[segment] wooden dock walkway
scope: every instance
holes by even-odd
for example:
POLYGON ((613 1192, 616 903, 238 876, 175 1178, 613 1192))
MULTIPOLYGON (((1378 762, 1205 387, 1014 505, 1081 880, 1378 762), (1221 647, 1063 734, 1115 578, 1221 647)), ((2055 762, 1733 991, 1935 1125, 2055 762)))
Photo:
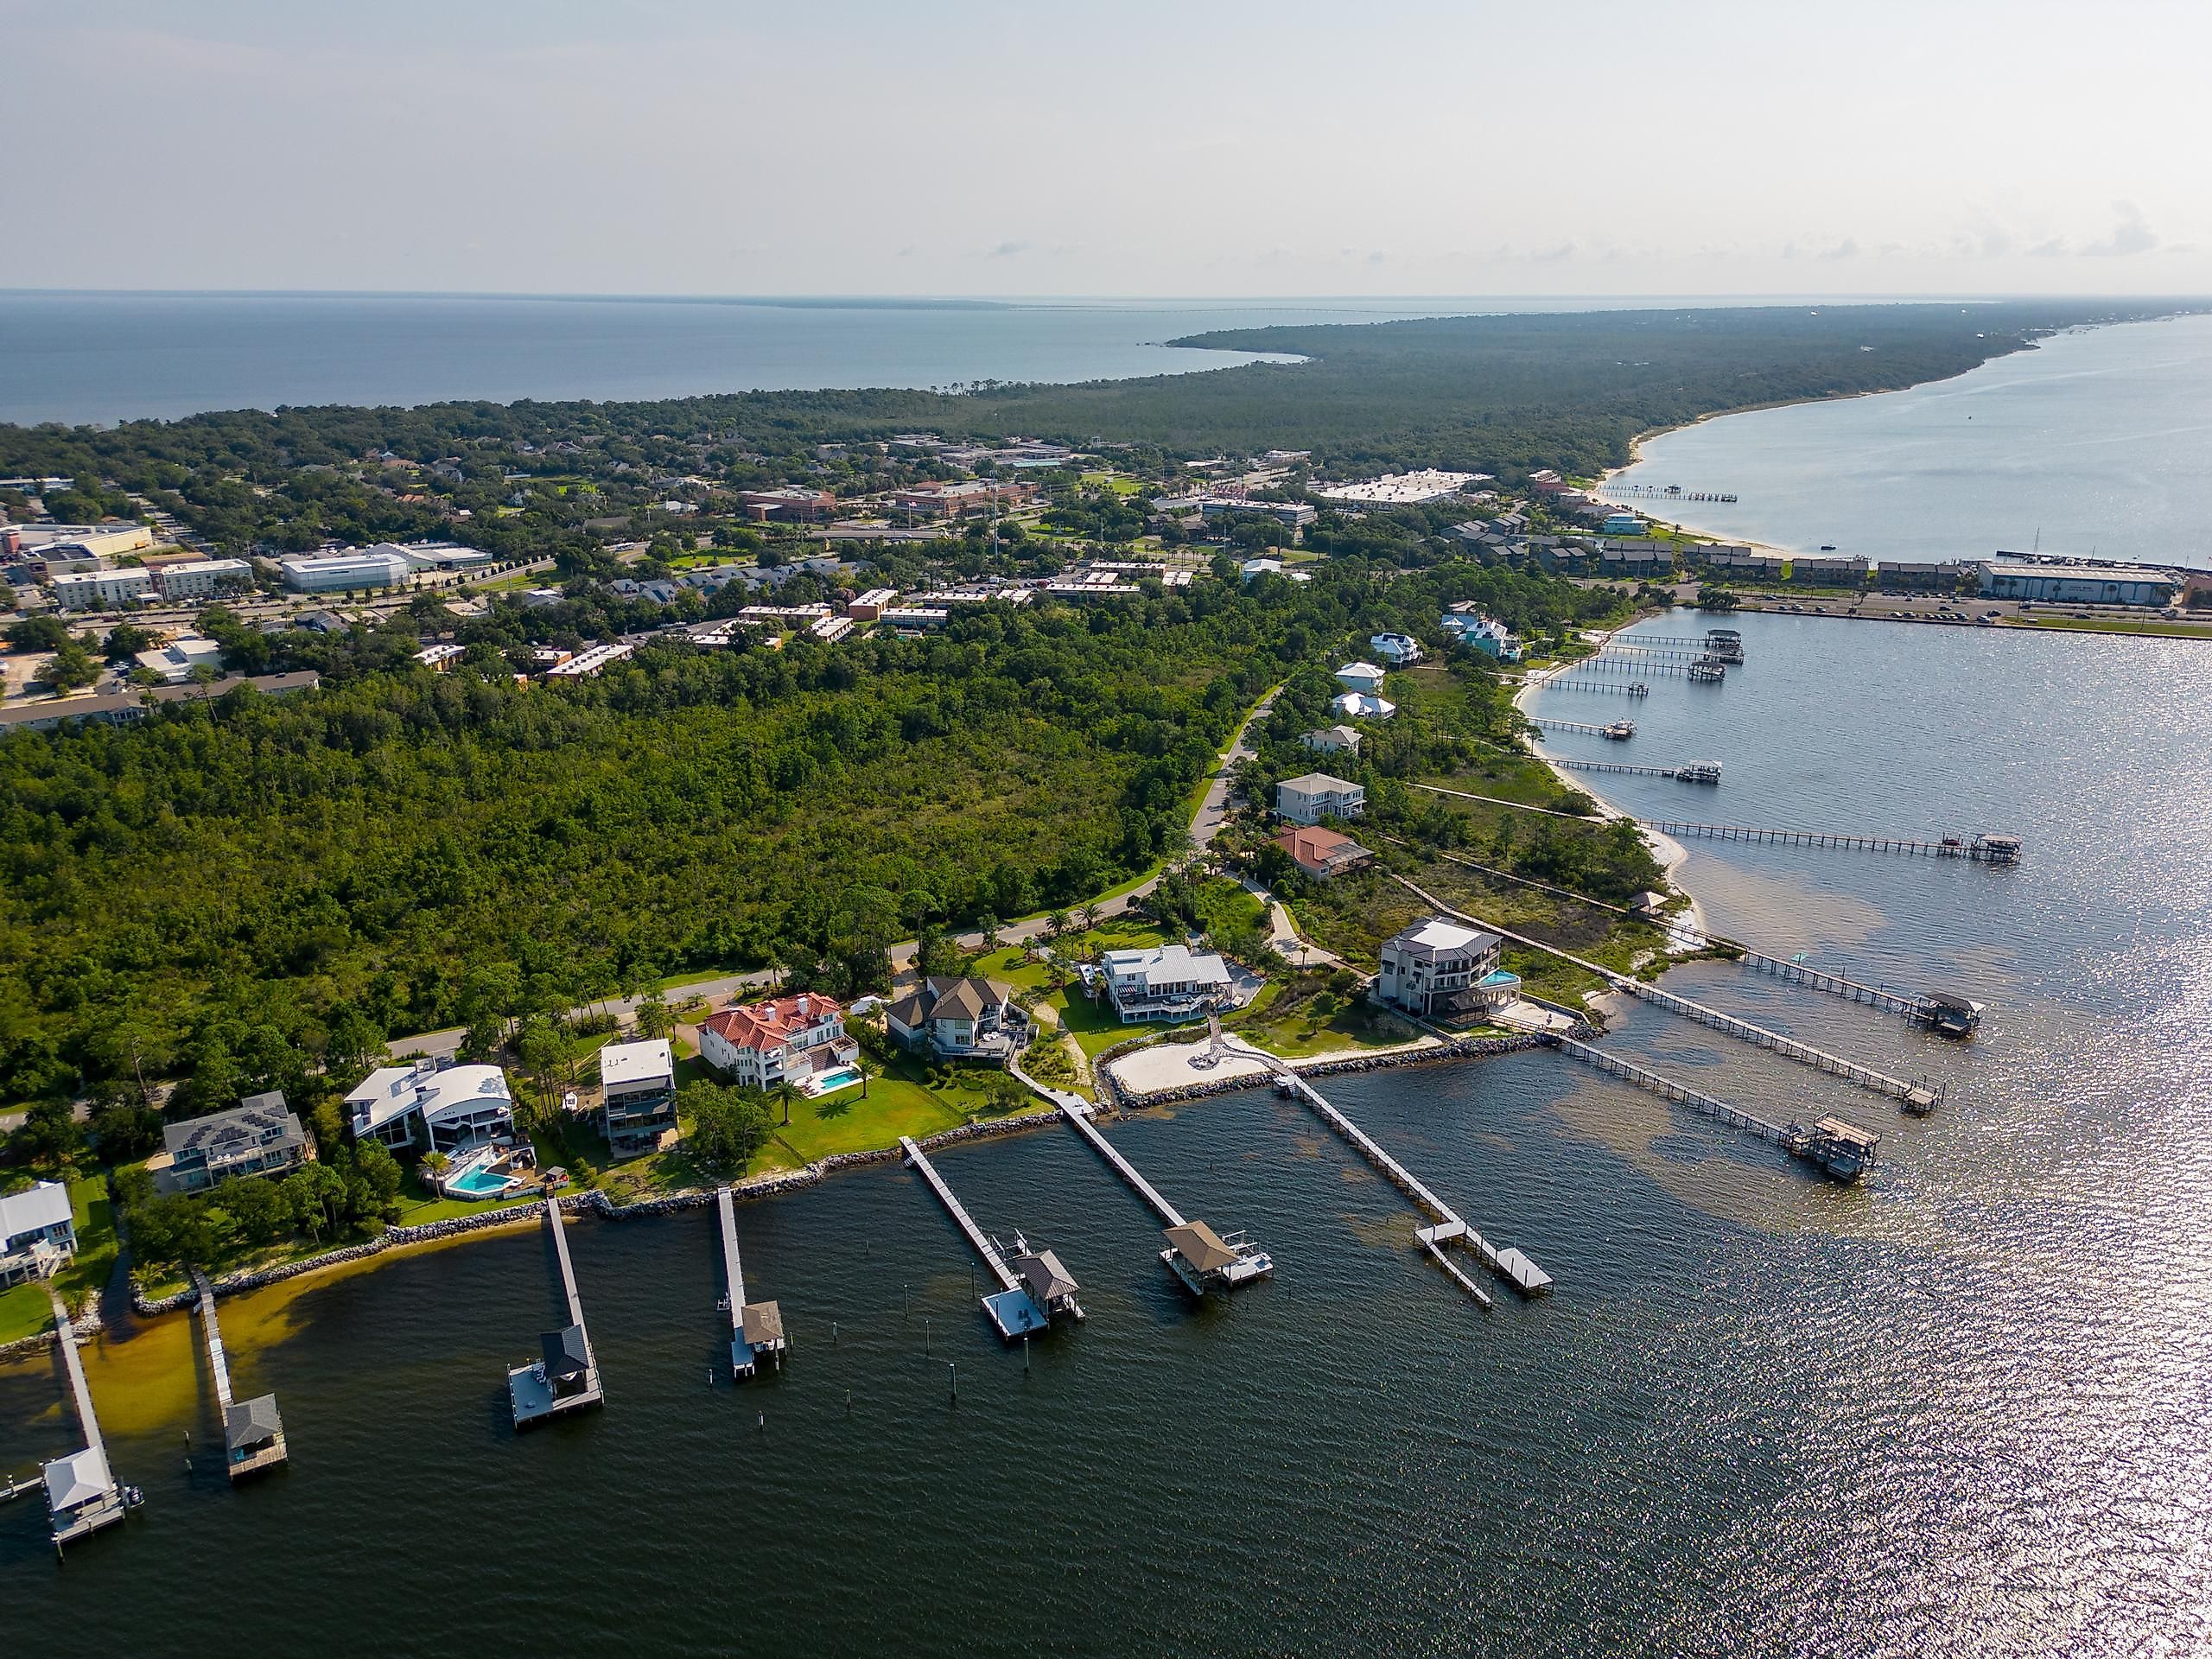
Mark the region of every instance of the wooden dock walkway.
POLYGON ((1630 683, 1615 683, 1602 679, 1580 680, 1569 677, 1554 677, 1542 682, 1542 690, 1565 690, 1638 696, 1648 696, 1648 688, 1639 680, 1630 683))
POLYGON ((198 1294, 197 1308, 201 1320, 205 1346, 223 1423, 226 1470, 232 1482, 288 1461, 287 1443, 273 1393, 241 1404, 234 1401, 226 1350, 221 1335, 213 1287, 205 1272, 194 1267, 189 1274, 198 1294))
POLYGON ((1910 1083, 1676 995, 1549 944, 1455 910, 1402 876, 1394 876, 1398 882, 1443 913, 1524 946, 1548 953, 1599 977, 1609 988, 1789 1058, 1893 1098, 1916 1112, 1932 1108, 1939 1096, 1925 1084, 1910 1083))
POLYGON ((543 1360, 509 1370, 511 1401, 517 1427, 587 1406, 604 1403, 601 1380, 588 1334, 557 1197, 550 1192, 545 1198, 545 1219, 554 1245, 569 1321, 565 1330, 542 1336, 543 1360))
POLYGON ((1186 1225, 1185 1217, 1156 1190, 1099 1131, 1090 1120, 1090 1108, 1063 1100, 1057 1103, 1062 1114, 1158 1216, 1166 1228, 1173 1228, 1186 1225))
POLYGON ((122 1486, 113 1476, 70 1317, 60 1297, 49 1285, 48 1291, 76 1414, 86 1443, 84 1450, 42 1466, 52 1525, 52 1540, 58 1552, 67 1544, 120 1522, 143 1499, 136 1488, 122 1486))
POLYGON ((1487 1268, 1508 1280, 1524 1296, 1535 1296, 1550 1288, 1553 1281, 1529 1257, 1516 1250, 1500 1251, 1472 1228, 1435 1193, 1290 1067, 1278 1063, 1272 1066, 1281 1086, 1303 1101, 1407 1196, 1419 1210, 1433 1218, 1434 1224, 1416 1229, 1416 1240, 1483 1308, 1492 1306, 1491 1299, 1446 1259, 1442 1247, 1457 1241, 1487 1268))
POLYGON ((1860 834, 1801 830, 1663 819, 1643 820, 1645 827, 1667 834, 1730 841, 1879 852, 1901 855, 1962 859, 1996 865, 2018 864, 2023 849, 2018 837, 2007 835, 1947 836, 1935 841, 1860 834))
POLYGON ((918 1145, 909 1137, 901 1135, 899 1141, 909 1164, 921 1174, 1004 1291, 1020 1289, 1021 1282, 990 1238, 981 1230, 918 1145))
MULTIPOLYGON (((1573 675, 1618 677, 1639 679, 1648 675, 1671 675, 1688 677, 1708 659, 1703 657, 1686 660, 1665 654, 1618 653, 1610 649, 1572 664, 1569 672, 1573 675)), ((1574 683, 1573 679, 1564 678, 1549 683, 1553 685, 1574 683)), ((1712 665, 1725 671, 1725 665, 1713 659, 1712 665)))
POLYGON ((728 1288, 723 1306, 728 1314, 731 1332, 730 1351, 734 1377, 741 1379, 754 1375, 760 1355, 770 1354, 779 1369, 781 1353, 787 1348, 779 1303, 772 1301, 753 1304, 747 1303, 731 1188, 725 1184, 715 1190, 719 1226, 728 1288))
POLYGON ((1586 1044, 1554 1033, 1547 1033, 1543 1040, 1567 1056, 1673 1103, 1684 1105, 1723 1124, 1751 1133, 1822 1169, 1833 1178, 1847 1182, 1856 1181, 1872 1160, 1878 1137, 1833 1118, 1809 1128, 1799 1123, 1778 1124, 1586 1044), (1846 1163, 1837 1161, 1836 1135, 1848 1135, 1857 1155, 1846 1163))
POLYGON ((1617 722, 1612 726, 1530 716, 1527 723, 1541 731, 1600 736, 1613 741, 1624 741, 1634 734, 1633 722, 1617 722), (1627 728, 1617 735, 1616 728, 1627 728))
POLYGON ((1541 757, 1550 765, 1573 771, 1656 777, 1699 785, 1717 785, 1720 781, 1722 766, 1718 762, 1697 762, 1675 766, 1631 764, 1567 758, 1548 753, 1541 757))

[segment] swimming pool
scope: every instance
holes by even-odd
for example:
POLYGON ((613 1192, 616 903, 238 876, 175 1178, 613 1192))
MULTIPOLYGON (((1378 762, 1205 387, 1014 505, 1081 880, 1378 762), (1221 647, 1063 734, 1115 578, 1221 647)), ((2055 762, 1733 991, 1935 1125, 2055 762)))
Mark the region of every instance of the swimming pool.
POLYGON ((442 1185, 450 1196, 474 1198, 495 1196, 518 1184, 513 1177, 495 1173, 486 1166, 480 1163, 448 1179, 442 1185))
POLYGON ((812 1096, 820 1096, 861 1082, 863 1075, 856 1066, 842 1065, 824 1072, 817 1073, 806 1087, 806 1092, 812 1096))

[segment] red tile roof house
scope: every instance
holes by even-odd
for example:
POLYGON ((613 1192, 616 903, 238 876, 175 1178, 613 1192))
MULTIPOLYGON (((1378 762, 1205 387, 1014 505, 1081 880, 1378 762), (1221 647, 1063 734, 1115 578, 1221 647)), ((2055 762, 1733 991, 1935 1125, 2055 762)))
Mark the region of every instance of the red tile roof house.
POLYGON ((1285 827, 1274 836, 1275 843, 1287 852, 1302 872, 1325 880, 1371 861, 1375 855, 1347 836, 1317 827, 1285 827))
POLYGON ((839 1002, 817 994, 800 993, 727 1008, 707 1017, 699 1026, 701 1058, 712 1069, 741 1087, 771 1088, 785 1078, 811 1093, 816 1080, 855 1062, 859 1046, 845 1033, 839 1002))

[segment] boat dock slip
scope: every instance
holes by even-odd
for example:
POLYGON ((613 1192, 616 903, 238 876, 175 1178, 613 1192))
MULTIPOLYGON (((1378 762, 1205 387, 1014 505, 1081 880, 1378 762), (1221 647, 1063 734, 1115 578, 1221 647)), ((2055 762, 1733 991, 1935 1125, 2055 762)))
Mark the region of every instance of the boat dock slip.
POLYGON ((1798 1123, 1777 1124, 1591 1046, 1556 1034, 1548 1034, 1543 1040, 1568 1057, 1617 1077, 1672 1103, 1685 1105, 1728 1126, 1748 1131, 1798 1157, 1819 1165, 1835 1179, 1855 1183, 1874 1160, 1879 1136, 1836 1118, 1825 1118, 1810 1128, 1798 1123))
POLYGON ((600 1378, 588 1333, 556 1197, 547 1195, 545 1213, 563 1283, 569 1323, 562 1330, 541 1333, 541 1359, 509 1370, 509 1382, 514 1422, 517 1427, 604 1402, 600 1378))
POLYGON ((1416 1241, 1484 1307, 1491 1306, 1491 1299, 1446 1259, 1442 1246, 1456 1242, 1469 1249, 1484 1266, 1507 1278, 1522 1294, 1534 1296, 1551 1287, 1552 1279, 1519 1250, 1498 1250, 1471 1228, 1428 1187, 1287 1065, 1276 1064, 1274 1069, 1282 1091, 1300 1098, 1434 1221, 1416 1230, 1416 1241))
MULTIPOLYGON (((1671 675, 1693 678, 1721 677, 1726 669, 1717 658, 1703 655, 1687 660, 1662 653, 1618 652, 1609 650, 1569 664, 1569 673, 1577 676, 1620 677, 1639 680, 1649 675, 1671 675)), ((1548 682, 1546 687, 1578 683, 1575 679, 1566 678, 1548 682)))
POLYGON ((753 1375, 760 1356, 769 1355, 779 1368, 781 1354, 787 1347, 779 1302, 747 1303, 735 1224, 732 1190, 726 1185, 716 1189, 716 1200, 728 1287, 722 1307, 731 1320, 731 1360, 734 1375, 741 1379, 753 1375))
POLYGON ((1648 818, 1643 826, 1669 835, 1754 842, 1879 852, 1904 855, 1961 859, 1995 865, 2016 865, 2021 858, 2022 844, 2018 836, 2004 834, 1984 834, 1969 836, 1948 836, 1932 840, 1788 830, 1648 818))
POLYGON ((1193 1295, 1202 1297, 1210 1291, 1227 1291, 1273 1272, 1272 1255, 1241 1232, 1221 1236, 1201 1221, 1186 1218, 1130 1164, 1090 1122, 1090 1109, 1086 1103, 1065 1099, 1057 1101, 1061 1113, 1161 1219, 1167 1244, 1159 1257, 1193 1295))
POLYGON ((42 1472, 52 1527, 52 1538, 56 1548, 121 1522, 143 1499, 137 1489, 119 1484, 111 1472, 70 1319, 60 1298, 49 1287, 48 1293, 56 1325, 57 1343, 64 1360, 79 1426, 87 1443, 84 1450, 43 1465, 42 1472))
POLYGON ((900 1136, 899 1143, 907 1162, 920 1173, 998 1282, 1001 1289, 981 1298, 981 1306, 1004 1341, 1011 1342, 1048 1329, 1053 1311, 1067 1312, 1079 1320, 1084 1314, 1074 1300, 1075 1283, 1052 1252, 1031 1253, 1017 1235, 1020 1273, 1010 1264, 998 1245, 979 1227, 912 1137, 900 1136))
POLYGON ((1938 1092, 1923 1084, 1911 1084, 1832 1054, 1744 1020, 1707 1007, 1543 942, 1453 910, 1402 876, 1393 878, 1442 913, 1569 963, 1600 978, 1611 989, 1633 997, 1899 1101, 1910 1111, 1930 1110, 1939 1099, 1938 1092))
POLYGON ((204 1272, 195 1268, 190 1273, 198 1293, 198 1306, 212 1376, 223 1418, 226 1472, 233 1481, 287 1462, 288 1453, 282 1421, 273 1393, 243 1403, 234 1402, 217 1313, 213 1288, 204 1272))
POLYGON ((1541 682, 1544 690, 1562 690, 1599 692, 1639 697, 1649 696, 1649 687, 1641 680, 1623 683, 1600 679, 1578 679, 1567 677, 1554 677, 1541 682))

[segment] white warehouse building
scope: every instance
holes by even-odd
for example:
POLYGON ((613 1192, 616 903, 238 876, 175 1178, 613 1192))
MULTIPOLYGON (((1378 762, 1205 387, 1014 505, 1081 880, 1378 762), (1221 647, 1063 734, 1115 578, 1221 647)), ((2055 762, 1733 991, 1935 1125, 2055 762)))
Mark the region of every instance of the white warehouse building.
POLYGON ((287 586, 296 592, 323 593, 404 586, 414 566, 399 552, 369 551, 284 559, 279 563, 287 586))

